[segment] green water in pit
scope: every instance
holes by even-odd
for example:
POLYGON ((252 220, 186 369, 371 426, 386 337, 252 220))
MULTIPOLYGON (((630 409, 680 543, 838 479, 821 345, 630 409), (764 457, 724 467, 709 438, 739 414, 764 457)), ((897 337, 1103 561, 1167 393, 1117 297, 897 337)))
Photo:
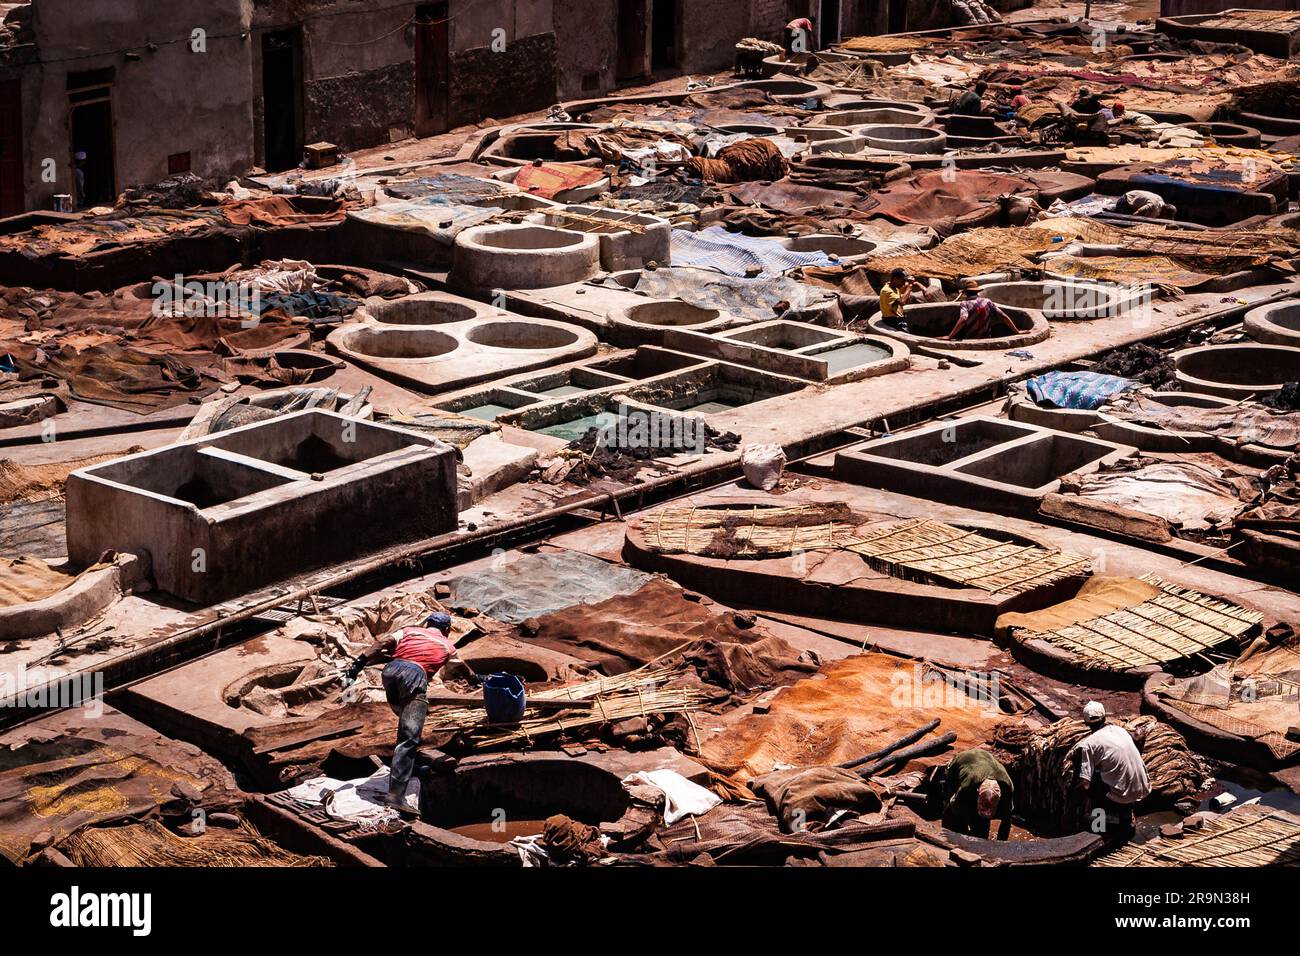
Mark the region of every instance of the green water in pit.
POLYGON ((715 400, 703 402, 695 405, 685 407, 680 410, 684 413, 697 414, 708 414, 728 411, 740 406, 736 403, 715 400))
POLYGON ((536 393, 546 397, 553 398, 566 397, 584 393, 586 389, 570 385, 564 385, 553 388, 539 391, 536 393))
POLYGON ((890 356, 890 352, 880 347, 867 343, 857 343, 827 351, 816 353, 809 357, 825 360, 828 364, 828 370, 831 374, 879 361, 890 356))
POLYGON ((513 410, 509 407, 497 404, 490 403, 462 410, 458 414, 465 416, 482 420, 493 421, 500 415, 513 410))
POLYGON ((559 438, 565 441, 573 441, 582 437, 591 428, 601 427, 610 421, 610 414, 602 412, 572 420, 555 424, 534 430, 541 434, 559 438))

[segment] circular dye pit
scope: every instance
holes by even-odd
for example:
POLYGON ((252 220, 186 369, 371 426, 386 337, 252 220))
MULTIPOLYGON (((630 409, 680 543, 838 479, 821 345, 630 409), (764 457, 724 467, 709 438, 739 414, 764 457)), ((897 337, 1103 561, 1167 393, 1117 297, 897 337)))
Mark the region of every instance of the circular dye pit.
POLYGON ((994 138, 1007 136, 1007 132, 994 117, 984 116, 974 116, 946 113, 938 113, 935 118, 947 133, 968 137, 985 137, 994 138))
POLYGON ((480 289, 509 288, 536 288, 560 285, 581 281, 595 274, 600 266, 600 248, 598 236, 538 225, 475 226, 457 235, 453 251, 452 280, 456 283, 480 289))
POLYGON ((578 246, 582 241, 582 236, 572 232, 537 226, 527 226, 522 228, 487 232, 476 238, 480 245, 493 249, 530 251, 539 250, 562 249, 578 246))
POLYGON ((985 296, 999 305, 1040 311, 1050 321, 1087 320, 1113 316, 1122 311, 1120 291, 1100 284, 1072 282, 1045 281, 996 283, 983 287, 985 296))
POLYGON ((470 329, 466 336, 469 341, 481 346, 505 349, 527 349, 542 350, 563 348, 575 344, 578 340, 578 335, 574 330, 556 325, 546 325, 534 322, 518 321, 495 321, 478 325, 470 329))
POLYGON ((886 109, 916 113, 919 116, 924 117, 932 115, 932 111, 923 104, 906 101, 899 101, 884 99, 876 99, 864 98, 860 99, 840 101, 834 104, 834 109, 838 111, 852 111, 886 109))
POLYGON ((319 381, 331 375, 342 366, 341 362, 323 354, 301 349, 291 349, 274 352, 275 362, 282 368, 303 372, 307 375, 302 381, 308 383, 319 381))
POLYGON ((1021 348, 1046 340, 1050 334, 1050 327, 1040 312, 1009 306, 1001 306, 1021 331, 1015 335, 997 335, 993 337, 949 340, 943 338, 956 324, 960 311, 959 303, 930 303, 910 305, 905 309, 909 332, 902 332, 889 323, 877 312, 868 323, 873 332, 914 346, 953 350, 1000 350, 1021 348))
POLYGON ((636 305, 624 310, 627 320, 637 323, 665 327, 687 327, 701 325, 718 320, 721 316, 721 311, 714 309, 701 308, 682 302, 657 302, 641 305, 636 305))
POLYGON ((836 152, 841 153, 854 153, 860 151, 866 141, 862 137, 854 135, 852 130, 836 128, 807 126, 808 127, 787 127, 779 131, 781 135, 804 146, 804 151, 815 154, 836 152))
POLYGON ((921 113, 911 109, 899 109, 888 107, 879 107, 865 110, 841 110, 820 114, 810 122, 809 126, 852 127, 878 125, 914 125, 926 122, 931 116, 927 113, 921 113))
POLYGON ((1258 307, 1247 312, 1244 319, 1244 327, 1247 334, 1257 342, 1280 345, 1300 346, 1300 301, 1279 303, 1258 307))
POLYGON ((857 132, 865 138, 868 147, 895 152, 919 154, 934 154, 943 152, 947 145, 947 135, 939 130, 915 126, 901 125, 881 125, 862 128, 857 132))
POLYGON ((877 244, 869 240, 837 235, 810 235, 790 239, 786 244, 787 249, 798 252, 819 252, 844 258, 871 254, 877 247, 877 244))
POLYGON ((362 326, 350 331, 344 339, 344 347, 357 354, 378 358, 420 360, 444 355, 456 350, 459 346, 458 340, 452 336, 431 329, 375 328, 362 326))
POLYGON ((432 855, 450 862, 488 864, 518 863, 517 852, 507 844, 513 837, 540 834, 547 817, 560 813, 591 826, 618 820, 629 810, 630 800, 617 775, 590 762, 559 755, 536 754, 510 759, 460 764, 453 772, 428 775, 422 782, 420 799, 422 820, 429 825, 421 835, 432 855))
POLYGON ((828 94, 830 88, 810 81, 794 79, 765 79, 735 84, 735 89, 759 89, 768 93, 777 102, 794 102, 828 94))
POLYGON ((1259 148, 1261 144, 1261 132, 1257 129, 1242 125, 1222 122, 1193 123, 1192 128, 1198 132, 1213 139, 1217 145, 1247 148, 1259 148))
POLYGON ((473 307, 464 303, 432 298, 410 297, 386 302, 368 308, 369 314, 378 322, 397 325, 437 325, 473 319, 477 313, 473 307))
POLYGON ((1174 354, 1176 377, 1188 390, 1226 396, 1238 399, 1266 395, 1277 391, 1288 382, 1300 381, 1300 348, 1281 345, 1255 344, 1229 344, 1188 349, 1174 354))

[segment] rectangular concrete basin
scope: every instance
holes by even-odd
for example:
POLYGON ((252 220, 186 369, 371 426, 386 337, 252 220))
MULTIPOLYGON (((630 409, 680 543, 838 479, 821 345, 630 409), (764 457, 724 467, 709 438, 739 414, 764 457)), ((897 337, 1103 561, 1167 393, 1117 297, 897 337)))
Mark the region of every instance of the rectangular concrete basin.
POLYGON ((72 473, 66 486, 68 555, 77 564, 90 565, 108 550, 149 555, 157 588, 186 600, 206 605, 261 588, 299 573, 396 544, 455 530, 457 518, 454 448, 423 435, 319 410, 308 410, 93 466, 72 473))
POLYGON ((937 423, 907 435, 875 440, 841 453, 836 458, 836 477, 916 496, 987 511, 1033 514, 1043 496, 1059 490, 1061 476, 1074 472, 1089 472, 1135 452, 1134 448, 1022 423, 976 416, 964 419, 937 423))

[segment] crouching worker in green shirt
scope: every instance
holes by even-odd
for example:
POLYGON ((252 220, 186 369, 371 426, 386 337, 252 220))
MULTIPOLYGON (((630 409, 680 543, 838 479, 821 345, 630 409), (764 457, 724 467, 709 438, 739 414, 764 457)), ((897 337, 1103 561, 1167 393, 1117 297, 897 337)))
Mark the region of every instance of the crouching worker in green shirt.
POLYGON ((1010 834, 1012 819, 1013 785, 1010 777, 1003 765, 987 751, 972 749, 954 756, 947 766, 943 782, 945 801, 942 822, 944 827, 958 833, 988 838, 991 820, 998 817, 1000 824, 997 840, 1006 840, 1010 834))

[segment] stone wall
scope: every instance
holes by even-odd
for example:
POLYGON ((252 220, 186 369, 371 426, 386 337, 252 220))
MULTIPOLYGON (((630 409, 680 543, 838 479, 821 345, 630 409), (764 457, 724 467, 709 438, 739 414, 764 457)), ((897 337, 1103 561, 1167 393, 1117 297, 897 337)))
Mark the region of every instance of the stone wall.
POLYGON ((370 146, 411 135, 414 121, 415 77, 413 59, 366 72, 358 72, 308 81, 304 85, 304 107, 308 142, 327 141, 347 150, 370 146))
POLYGON ((504 52, 495 52, 488 46, 452 54, 450 69, 449 122, 452 127, 480 122, 485 119, 499 119, 547 108, 556 101, 556 37, 554 32, 525 37, 509 42, 504 52))

